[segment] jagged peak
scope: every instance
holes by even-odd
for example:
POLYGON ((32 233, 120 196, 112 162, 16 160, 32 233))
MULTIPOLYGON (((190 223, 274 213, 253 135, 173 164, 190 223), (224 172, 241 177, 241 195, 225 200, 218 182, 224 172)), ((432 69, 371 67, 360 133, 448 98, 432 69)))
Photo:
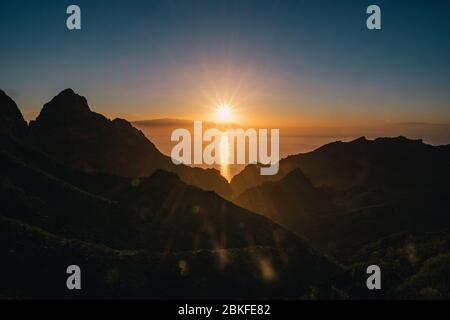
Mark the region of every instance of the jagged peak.
POLYGON ((370 141, 364 136, 360 136, 362 137, 357 138, 350 142, 353 143, 357 143, 366 142, 370 141))
POLYGON ((58 94, 59 95, 75 95, 75 93, 73 89, 69 88, 65 89, 58 94))
POLYGON ((85 97, 78 94, 74 92, 74 90, 70 88, 67 88, 54 97, 51 102, 56 101, 76 102, 82 104, 80 105, 85 105, 89 108, 87 104, 87 101, 85 97))
POLYGON ((4 91, 0 89, 0 131, 6 132, 15 136, 20 136, 24 134, 27 129, 27 124, 23 117, 23 116, 17 105, 13 99, 7 95, 4 91))
POLYGON ((44 105, 40 113, 35 122, 31 122, 33 126, 37 122, 41 122, 47 120, 49 121, 62 120, 66 121, 67 119, 74 118, 78 118, 83 117, 90 116, 92 113, 85 97, 76 93, 71 89, 69 88, 62 91, 48 102, 44 105))
POLYGON ((8 96, 6 92, 1 89, 0 90, 0 96, 2 96, 2 98, 6 98, 10 100, 12 100, 12 98, 8 96))

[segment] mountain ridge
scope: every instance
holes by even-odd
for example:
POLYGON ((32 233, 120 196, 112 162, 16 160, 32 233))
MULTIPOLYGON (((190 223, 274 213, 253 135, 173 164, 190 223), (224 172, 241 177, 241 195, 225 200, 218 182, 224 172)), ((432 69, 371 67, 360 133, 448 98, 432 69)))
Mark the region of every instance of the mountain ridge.
MULTIPOLYGON (((4 262, 0 266, 0 296, 17 299, 38 298, 151 298, 219 297, 234 298, 294 298, 305 294, 310 287, 330 278, 341 271, 340 267, 295 235, 264 217, 237 206, 220 197, 213 191, 207 191, 184 183, 177 174, 157 169, 148 177, 122 177, 97 172, 91 173, 74 168, 44 152, 27 138, 19 139, 9 135, 0 135, 0 193, 3 197, 0 212, 0 259, 4 262), (74 263, 81 266, 86 285, 80 294, 69 291, 60 282, 67 266, 74 263)), ((115 125, 129 127, 128 122, 117 120, 115 125)), ((86 111, 87 117, 97 117, 86 111)))
MULTIPOLYGON (((7 112, 3 112, 0 120, 5 119, 16 128, 19 122, 20 138, 24 139, 50 155, 68 165, 88 172, 101 172, 130 177, 136 177, 149 175, 158 168, 177 173, 187 183, 196 185, 205 190, 212 190, 225 197, 230 197, 230 189, 228 183, 216 169, 209 169, 193 168, 183 165, 176 165, 172 163, 171 159, 160 152, 151 141, 147 139, 143 133, 131 125, 127 120, 121 119, 110 120, 100 114, 91 111, 86 98, 77 94, 71 89, 65 89, 44 105, 38 117, 27 125, 14 101, 5 94, 1 104, 3 109, 7 111, 13 107, 15 114, 15 118, 2 116, 7 112), (16 120, 11 123, 11 118, 16 120)), ((2 129, 11 127, 4 125, 2 129)))
MULTIPOLYGON (((110 120, 90 110, 86 99, 66 89, 45 107, 41 117, 24 136, 14 134, 14 130, 4 130, 0 136, 0 193, 2 197, 0 220, 0 297, 19 299, 28 298, 199 298, 354 299, 421 297, 441 298, 448 296, 449 228, 449 148, 426 146, 419 140, 381 138, 371 142, 362 137, 350 143, 334 142, 307 154, 301 154, 282 160, 282 173, 268 181, 257 175, 231 203, 216 192, 186 183, 186 171, 164 170, 167 158, 162 158, 162 168, 154 167, 144 175, 121 176, 114 173, 143 150, 153 150, 149 141, 125 119, 110 120), (69 264, 81 265, 88 284, 80 294, 65 290, 65 270, 69 264), (366 285, 366 266, 370 264, 381 264, 386 291, 368 292, 366 285), (111 150, 122 152, 118 158, 111 150), (135 155, 125 152, 135 148, 135 155)), ((9 99, 0 99, 0 119, 18 120, 16 128, 23 128, 20 111, 9 99)))
MULTIPOLYGON (((311 180, 315 186, 326 185, 336 188, 344 189, 357 184, 365 179, 375 179, 366 175, 371 173, 373 166, 380 166, 387 164, 385 169, 392 170, 396 167, 400 170, 406 170, 401 162, 408 163, 406 157, 410 157, 414 161, 418 161, 417 156, 419 155, 427 161, 432 162, 434 158, 442 158, 438 164, 443 167, 443 162, 450 160, 450 145, 433 146, 426 144, 420 139, 415 140, 401 136, 397 137, 381 137, 371 140, 361 137, 348 142, 336 141, 324 145, 311 152, 292 155, 280 160, 280 168, 278 174, 273 176, 259 176, 256 165, 248 165, 238 174, 232 178, 230 184, 236 197, 248 188, 260 185, 266 181, 274 181, 279 180, 295 168, 300 168, 311 180), (347 161, 346 157, 351 154, 352 158, 347 161), (361 175, 352 177, 352 172, 361 175), (390 159, 394 161, 389 164, 390 159)), ((390 173, 384 172, 384 177, 388 177, 390 173)), ((449 170, 445 170, 445 174, 450 174, 449 170)))
POLYGON ((13 135, 14 136, 22 137, 25 133, 27 129, 27 124, 22 115, 17 105, 4 91, 0 89, 0 133, 13 135))

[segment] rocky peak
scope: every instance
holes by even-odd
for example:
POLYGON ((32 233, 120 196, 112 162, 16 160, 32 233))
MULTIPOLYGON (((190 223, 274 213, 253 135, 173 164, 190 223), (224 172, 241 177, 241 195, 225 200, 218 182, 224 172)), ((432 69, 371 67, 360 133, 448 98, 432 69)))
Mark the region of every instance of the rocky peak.
POLYGON ((56 124, 61 122, 65 123, 78 121, 91 115, 91 111, 87 102, 86 98, 77 94, 71 89, 65 89, 56 96, 49 102, 45 104, 36 120, 31 124, 40 123, 53 122, 56 124))
POLYGON ((27 124, 22 115, 17 105, 4 91, 0 90, 0 132, 11 135, 16 136, 22 136, 26 133, 27 129, 27 124))

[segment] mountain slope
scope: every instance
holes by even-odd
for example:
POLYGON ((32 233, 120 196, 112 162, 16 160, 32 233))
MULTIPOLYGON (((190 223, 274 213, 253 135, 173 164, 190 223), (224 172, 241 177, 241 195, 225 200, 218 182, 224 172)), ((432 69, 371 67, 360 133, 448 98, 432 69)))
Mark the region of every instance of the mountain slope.
POLYGON ((450 244, 450 232, 403 232, 386 237, 361 248, 351 257, 352 265, 346 273, 340 275, 335 281, 334 285, 352 296, 356 296, 366 299, 448 299, 450 270, 449 266, 450 244), (383 290, 368 291, 365 285, 365 277, 364 272, 368 265, 379 265, 382 273, 383 290))
POLYGON ((4 91, 0 90, 0 134, 3 134, 15 136, 19 136, 20 137, 24 135, 27 129, 27 125, 21 113, 16 104, 4 91))
MULTIPOLYGON (((116 131, 117 139, 127 137, 135 142, 140 133, 125 123, 112 123, 82 106, 65 101, 65 94, 73 96, 69 91, 58 97, 68 107, 54 119, 52 106, 45 108, 30 134, 36 133, 32 145, 26 137, 18 138, 11 133, 0 135, 0 191, 2 202, 0 209, 0 279, 0 296, 10 298, 215 298, 262 298, 266 297, 293 298, 303 295, 310 287, 331 278, 342 269, 313 249, 301 239, 266 218, 239 207, 219 197, 216 193, 185 184, 176 174, 156 169, 149 177, 123 177, 102 173, 91 173, 63 164, 89 154, 106 133, 116 130, 115 126, 123 127, 126 132, 116 131), (49 139, 58 132, 62 133, 51 141, 69 146, 65 151, 70 152, 72 143, 86 142, 86 149, 80 148, 77 156, 60 154, 59 160, 54 159, 43 151, 48 146, 38 143, 40 134, 49 139), (65 289, 66 267, 72 264, 78 264, 83 270, 83 292, 72 292, 65 289), (84 128, 88 134, 83 136, 84 128)), ((108 152, 108 148, 98 145, 97 152, 108 152)), ((134 143, 125 143, 117 149, 131 147, 134 143)), ((78 97, 77 102, 84 102, 83 98, 78 97)))
POLYGON ((209 169, 192 168, 184 165, 174 165, 169 157, 163 155, 156 148, 142 133, 125 120, 121 119, 110 120, 99 114, 91 111, 85 98, 74 93, 70 88, 63 91, 45 105, 36 120, 30 122, 30 141, 37 147, 53 157, 72 167, 88 172, 102 172, 125 177, 135 177, 148 176, 158 169, 162 169, 176 173, 187 183, 194 185, 206 190, 214 190, 219 194, 226 197, 230 195, 229 185, 217 170, 209 169))
POLYGON ((361 185, 366 186, 387 186, 399 188, 409 187, 413 183, 418 180, 423 184, 430 185, 437 185, 446 184, 450 177, 450 169, 448 165, 450 158, 450 145, 444 146, 432 146, 425 144, 420 140, 410 140, 404 137, 390 138, 378 138, 374 140, 368 140, 363 137, 350 142, 334 142, 323 146, 312 152, 290 156, 280 161, 280 169, 277 175, 271 176, 261 176, 256 165, 250 165, 232 179, 231 186, 235 194, 239 194, 249 188, 260 185, 266 181, 274 181, 279 180, 294 169, 300 168, 311 181, 314 186, 325 185, 340 190, 344 190, 361 185))
MULTIPOLYGON (((294 156, 281 161, 281 167, 284 171, 276 177, 266 178, 255 176, 253 183, 263 183, 248 189, 235 198, 236 203, 252 211, 263 214, 290 230, 307 238, 313 245, 345 262, 351 261, 351 256, 363 246, 384 237, 401 232, 423 231, 450 231, 450 179, 448 163, 450 159, 448 146, 436 147, 428 146, 419 141, 408 140, 403 138, 369 140, 359 139, 349 143, 335 143, 327 145, 311 153, 294 156), (277 181, 262 181, 282 177, 277 181)), ((251 177, 254 168, 250 167, 236 181, 251 177)))
POLYGON ((3 262, 0 267, 0 296, 10 298, 151 298, 296 298, 301 296, 312 286, 328 280, 341 271, 339 267, 297 237, 263 217, 233 205, 215 194, 184 184, 176 175, 158 170, 151 177, 138 179, 89 174, 78 171, 78 179, 73 175, 74 169, 62 166, 43 155, 31 157, 38 152, 13 140, 5 141, 4 136, 0 141, 0 193, 3 197, 0 212, 0 258, 3 262), (83 292, 71 292, 65 289, 65 269, 72 264, 78 264, 83 270, 83 292), (88 190, 98 190, 100 194, 95 194, 88 190))
POLYGON ((0 213, 6 216, 39 226, 54 233, 85 240, 103 243, 116 248, 143 248, 158 251, 172 251, 256 246, 261 245, 288 247, 302 245, 300 240, 265 218, 241 208, 221 198, 213 192, 208 192, 185 184, 174 174, 157 170, 151 177, 138 179, 93 175, 79 172, 77 180, 69 172, 74 169, 55 168, 45 171, 51 164, 44 164, 45 155, 36 162, 31 158, 20 159, 21 152, 15 152, 14 148, 5 146, 0 152, 0 188, 5 198, 0 213), (108 184, 98 181, 104 179, 108 184))
POLYGON ((296 169, 284 176, 280 181, 266 182, 259 186, 248 189, 239 196, 235 201, 239 205, 246 208, 251 208, 255 212, 261 213, 292 231, 298 234, 307 235, 313 232, 312 227, 321 216, 332 213, 333 215, 340 209, 332 203, 332 194, 328 190, 314 187, 300 169, 296 169))
POLYGON ((0 216, 0 284, 0 296, 13 299, 215 299, 270 298, 274 299, 299 298, 312 286, 324 283, 342 270, 315 252, 302 248, 280 249, 268 247, 258 247, 223 250, 203 250, 163 254, 140 250, 116 250, 103 245, 57 236, 42 229, 0 216), (82 291, 70 291, 65 288, 67 266, 73 264, 80 266, 82 273, 82 291))

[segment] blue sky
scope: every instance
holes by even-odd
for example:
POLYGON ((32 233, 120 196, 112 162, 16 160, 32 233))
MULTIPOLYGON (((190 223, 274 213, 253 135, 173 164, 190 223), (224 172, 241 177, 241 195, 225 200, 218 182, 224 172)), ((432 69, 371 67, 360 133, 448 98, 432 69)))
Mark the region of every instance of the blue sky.
POLYGON ((64 88, 70 87, 87 97, 92 108, 111 117, 122 116, 133 120, 160 117, 196 117, 205 114, 221 99, 230 100, 245 118, 353 122, 363 119, 403 122, 413 121, 436 122, 450 122, 450 34, 450 1, 363 1, 251 1, 189 0, 169 1, 12 1, 0 0, 0 28, 2 47, 0 51, 0 87, 15 99, 28 119, 35 117, 44 103, 64 88), (369 4, 378 4, 382 11, 382 31, 367 31, 365 10, 369 4), (79 4, 82 12, 82 31, 66 30, 66 7, 71 4, 79 4))

